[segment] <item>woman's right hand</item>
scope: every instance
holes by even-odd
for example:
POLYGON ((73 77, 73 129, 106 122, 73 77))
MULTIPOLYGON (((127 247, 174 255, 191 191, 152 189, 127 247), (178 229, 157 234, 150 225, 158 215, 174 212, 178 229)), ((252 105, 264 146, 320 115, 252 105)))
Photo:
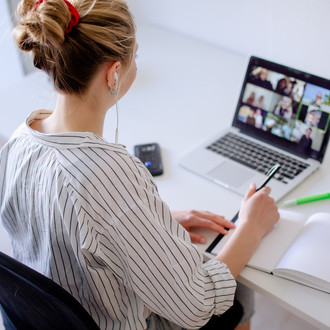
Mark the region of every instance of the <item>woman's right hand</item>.
POLYGON ((241 208, 239 214, 239 219, 240 225, 246 226, 250 227, 251 233, 257 235, 260 239, 268 233, 274 226, 278 222, 279 217, 278 209, 275 203, 274 199, 269 196, 271 191, 270 187, 263 187, 260 191, 256 191, 256 186, 252 183, 244 198, 241 204, 241 208))
POLYGON ((261 240, 275 225, 279 218, 278 210, 274 200, 270 196, 270 188, 268 187, 263 188, 259 191, 256 191, 256 186, 252 183, 242 202, 239 217, 239 223, 233 233, 233 234, 219 253, 215 259, 224 262, 228 267, 235 278, 249 261, 261 240))

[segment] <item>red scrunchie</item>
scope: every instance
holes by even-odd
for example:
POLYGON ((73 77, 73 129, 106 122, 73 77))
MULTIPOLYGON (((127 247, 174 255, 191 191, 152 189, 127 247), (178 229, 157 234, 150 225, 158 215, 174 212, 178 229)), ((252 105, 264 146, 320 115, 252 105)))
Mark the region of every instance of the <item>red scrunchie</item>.
POLYGON ((66 3, 71 14, 71 18, 68 26, 64 33, 66 34, 71 32, 72 27, 76 26, 78 24, 79 20, 79 14, 77 10, 69 1, 65 0, 62 0, 66 3))
MULTIPOLYGON (((79 14, 76 8, 67 0, 62 0, 66 3, 71 14, 71 18, 67 28, 64 33, 65 35, 71 32, 72 27, 76 26, 78 24, 79 20, 79 14)), ((33 10, 42 3, 47 0, 37 0, 34 5, 32 9, 33 10)))

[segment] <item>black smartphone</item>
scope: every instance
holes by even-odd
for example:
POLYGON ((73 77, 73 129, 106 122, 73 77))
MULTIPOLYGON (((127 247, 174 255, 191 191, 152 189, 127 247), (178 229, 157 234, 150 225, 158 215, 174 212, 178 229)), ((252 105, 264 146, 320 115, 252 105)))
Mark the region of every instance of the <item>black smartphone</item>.
POLYGON ((153 176, 157 176, 163 174, 163 167, 160 147, 158 143, 148 143, 150 144, 145 144, 135 145, 134 148, 134 153, 136 157, 138 157, 147 168, 153 176))

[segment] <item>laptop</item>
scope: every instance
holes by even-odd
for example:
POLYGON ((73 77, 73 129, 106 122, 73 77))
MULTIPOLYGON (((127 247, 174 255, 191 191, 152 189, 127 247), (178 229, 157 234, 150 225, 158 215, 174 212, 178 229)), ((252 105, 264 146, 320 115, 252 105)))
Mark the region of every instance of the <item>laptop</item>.
MULTIPOLYGON (((277 201, 303 181, 317 169, 323 161, 329 140, 330 108, 330 80, 310 74, 260 58, 252 56, 249 61, 241 91, 233 118, 231 126, 187 153, 179 159, 179 164, 185 168, 230 190, 244 196, 251 182, 259 184, 265 180, 266 173, 275 164, 281 164, 281 169, 268 184, 272 190, 271 196, 277 201)), ((225 111, 219 104, 219 111, 225 111)))

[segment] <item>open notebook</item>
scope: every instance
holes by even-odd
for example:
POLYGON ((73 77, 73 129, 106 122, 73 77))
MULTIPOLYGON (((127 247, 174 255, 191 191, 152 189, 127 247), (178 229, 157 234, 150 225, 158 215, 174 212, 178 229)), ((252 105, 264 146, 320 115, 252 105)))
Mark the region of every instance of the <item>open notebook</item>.
MULTIPOLYGON (((330 213, 316 213, 309 217, 303 214, 291 211, 284 210, 280 210, 280 219, 278 223, 262 240, 251 259, 250 259, 247 266, 269 273, 330 293, 330 259, 325 251, 329 251, 330 247, 329 232, 330 234, 330 213)), ((230 231, 226 236, 219 235, 212 241, 211 237, 206 245, 199 245, 201 249, 207 257, 215 257, 230 238, 235 229, 230 231)), ((239 221, 235 224, 239 227, 239 221)))

